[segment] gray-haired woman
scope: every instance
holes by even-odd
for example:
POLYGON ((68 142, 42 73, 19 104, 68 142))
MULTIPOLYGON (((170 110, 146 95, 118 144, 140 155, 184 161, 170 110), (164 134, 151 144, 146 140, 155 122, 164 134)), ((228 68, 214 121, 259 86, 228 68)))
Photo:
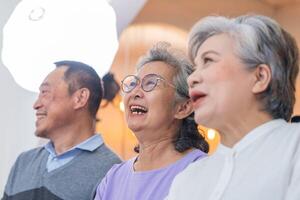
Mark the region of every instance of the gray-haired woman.
POLYGON ((215 153, 211 156, 193 163, 174 180, 168 199, 172 200, 176 199, 235 200, 252 200, 260 199, 267 200, 300 199, 300 124, 292 124, 288 123, 292 114, 295 101, 295 83, 298 72, 298 50, 295 40, 273 20, 264 16, 248 15, 230 19, 220 16, 208 17, 203 19, 193 27, 189 40, 189 55, 195 66, 195 71, 188 77, 189 93, 193 102, 196 122, 218 130, 221 136, 221 143, 215 153))
POLYGON ((126 76, 122 82, 122 89, 124 93, 125 115, 128 126, 138 138, 139 146, 135 149, 138 153, 138 156, 130 160, 114 166, 102 181, 97 190, 96 200, 163 200, 168 193, 171 184, 175 176, 184 169, 191 163, 204 157, 208 151, 208 144, 199 133, 195 122, 192 115, 192 105, 188 93, 187 76, 192 73, 192 66, 184 55, 173 49, 167 43, 159 43, 149 51, 147 55, 141 59, 137 66, 137 74, 126 76))

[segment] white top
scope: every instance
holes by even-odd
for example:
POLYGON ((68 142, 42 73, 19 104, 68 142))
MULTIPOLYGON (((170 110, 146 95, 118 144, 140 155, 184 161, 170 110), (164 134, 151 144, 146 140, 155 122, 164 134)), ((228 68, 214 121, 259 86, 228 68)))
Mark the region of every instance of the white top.
POLYGON ((202 159, 191 164, 182 172, 176 177, 171 187, 170 192, 166 200, 182 200, 186 199, 191 200, 270 200, 300 200, 300 123, 295 123, 291 124, 284 121, 285 120, 277 119, 264 124, 254 129, 248 134, 232 148, 225 147, 224 145, 220 145, 215 153, 211 156, 202 159))

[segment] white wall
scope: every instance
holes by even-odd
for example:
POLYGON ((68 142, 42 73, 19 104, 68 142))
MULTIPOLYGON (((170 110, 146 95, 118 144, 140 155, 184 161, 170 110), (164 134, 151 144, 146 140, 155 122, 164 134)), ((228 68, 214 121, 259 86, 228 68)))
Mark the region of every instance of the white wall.
MULTIPOLYGON (((45 143, 41 140, 34 136, 34 132, 35 128, 34 123, 35 119, 34 110, 31 108, 37 95, 24 89, 17 85, 12 76, 3 63, 0 58, 0 94, 1 92, 0 101, 0 137, 0 199, 4 191, 4 187, 11 167, 19 154, 24 151, 35 147, 41 143, 45 143)), ((133 19, 143 6, 147 0, 135 0, 129 4, 127 1, 119 0, 107 0, 112 6, 116 12, 117 18, 118 33, 120 33, 133 19)), ((1 54, 3 34, 2 31, 3 27, 16 6, 21 0, 0 0, 0 56, 1 54)))
MULTIPOLYGON (((36 94, 23 89, 15 83, 12 76, 0 59, 0 94, 1 92, 0 101, 0 172, 0 197, 2 197, 5 183, 7 179, 8 173, 18 154, 23 151, 38 145, 38 139, 34 135, 34 113, 32 107, 36 94)), ((0 7, 0 51, 2 48, 2 28, 15 7, 20 0, 1 0, 0 7)))

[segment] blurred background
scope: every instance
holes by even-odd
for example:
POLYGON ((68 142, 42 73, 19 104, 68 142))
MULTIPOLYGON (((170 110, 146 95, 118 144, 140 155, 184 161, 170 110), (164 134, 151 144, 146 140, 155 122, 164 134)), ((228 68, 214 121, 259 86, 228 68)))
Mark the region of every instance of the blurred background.
MULTIPOLYGON (((189 30, 194 23, 203 17, 210 15, 216 15, 235 16, 254 13, 270 16, 276 20, 288 31, 295 37, 300 46, 300 28, 299 24, 300 14, 300 0, 227 0, 225 1, 217 0, 107 0, 114 10, 116 15, 116 32, 119 42, 115 55, 112 55, 111 64, 108 69, 111 74, 104 77, 107 89, 110 93, 106 97, 102 104, 98 114, 97 132, 101 133, 106 143, 118 154, 125 160, 135 155, 133 149, 137 143, 135 137, 127 127, 124 117, 123 111, 122 96, 117 86, 125 75, 134 73, 136 60, 143 54, 154 44, 159 41, 168 41, 175 47, 186 50, 186 41, 189 30)), ((0 100, 0 189, 1 195, 10 169, 18 154, 23 151, 44 144, 46 141, 39 139, 34 136, 34 123, 35 119, 32 104, 37 96, 36 92, 27 90, 17 84, 11 72, 1 59, 0 61, 0 91, 2 92, 0 100)), ((0 26, 2 30, 20 0, 0 0, 0 26)), ((211 146, 210 154, 214 151, 219 141, 219 136, 215 131, 205 127, 198 126, 211 146)), ((300 115, 300 78, 298 77, 296 102, 294 113, 300 115)), ((0 50, 4 43, 3 30, 0 33, 0 50)), ((101 53, 96 49, 94 53, 101 58, 101 53)), ((18 55, 15 55, 15 59, 18 59, 18 55)), ((95 25, 101 27, 101 24, 95 25)), ((23 35, 20 31, 19 35, 23 35)))
MULTIPOLYGON (((148 0, 138 14, 129 25, 121 34, 119 38, 119 48, 115 58, 111 67, 111 70, 118 84, 126 74, 134 73, 135 64, 138 58, 146 52, 155 42, 163 40, 171 42, 173 46, 186 51, 186 41, 189 30, 193 24, 201 18, 210 15, 238 16, 239 15, 255 13, 269 16, 275 19, 288 31, 297 39, 298 45, 300 45, 300 28, 298 20, 300 20, 300 1, 296 0, 227 0, 225 1, 217 0, 148 0)), ((117 96, 107 107, 101 109, 98 116, 101 120, 97 127, 107 141, 115 151, 125 159, 132 157, 134 153, 131 148, 136 144, 135 138, 127 128, 123 116, 122 106, 120 106, 121 96, 117 96)), ((210 144, 212 153, 219 141, 218 135, 204 127, 198 127, 205 131, 205 136, 210 144)), ((297 102, 294 110, 294 114, 300 114, 300 78, 298 78, 297 87, 297 102)))

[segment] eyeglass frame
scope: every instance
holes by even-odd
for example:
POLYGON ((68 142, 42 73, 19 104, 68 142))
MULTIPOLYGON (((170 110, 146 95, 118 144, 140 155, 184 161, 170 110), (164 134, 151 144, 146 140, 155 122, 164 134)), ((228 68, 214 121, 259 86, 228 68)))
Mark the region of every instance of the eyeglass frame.
POLYGON ((157 74, 147 74, 147 75, 142 78, 142 79, 139 77, 135 75, 127 75, 121 82, 121 90, 125 93, 129 93, 135 89, 139 84, 142 89, 142 90, 146 92, 150 92, 154 90, 157 86, 158 85, 158 81, 162 81, 171 87, 175 89, 176 89, 175 85, 174 85, 171 83, 170 83, 161 76, 157 74), (155 84, 152 89, 148 91, 144 89, 143 84, 143 80, 144 80, 146 79, 144 78, 149 76, 155 76, 156 81, 155 84), (136 86, 131 89, 132 90, 126 91, 123 89, 124 81, 124 80, 129 77, 134 77, 137 81, 137 82, 136 86))

